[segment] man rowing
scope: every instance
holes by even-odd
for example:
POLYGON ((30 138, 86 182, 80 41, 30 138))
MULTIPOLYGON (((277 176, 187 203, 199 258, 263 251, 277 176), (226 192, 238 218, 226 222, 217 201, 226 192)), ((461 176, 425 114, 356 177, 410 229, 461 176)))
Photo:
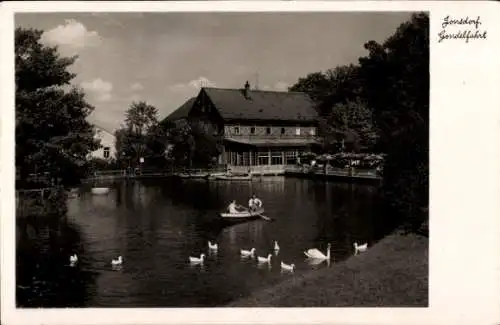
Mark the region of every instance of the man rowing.
POLYGON ((262 206, 262 202, 261 200, 257 198, 255 194, 253 194, 248 203, 249 209, 252 213, 253 212, 261 208, 262 206))
POLYGON ((228 208, 228 212, 232 214, 235 214, 240 213, 242 212, 237 209, 246 209, 240 205, 238 205, 236 204, 236 200, 234 200, 229 204, 228 208))

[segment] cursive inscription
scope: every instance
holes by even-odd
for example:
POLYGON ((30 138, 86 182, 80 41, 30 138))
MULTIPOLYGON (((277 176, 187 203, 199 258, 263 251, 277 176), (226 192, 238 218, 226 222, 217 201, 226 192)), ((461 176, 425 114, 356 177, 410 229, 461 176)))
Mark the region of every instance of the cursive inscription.
POLYGON ((487 39, 487 31, 481 28, 482 23, 480 15, 476 17, 470 18, 469 16, 456 18, 452 17, 448 15, 442 19, 442 25, 441 23, 442 30, 438 34, 438 43, 448 40, 461 40, 466 42, 464 43, 469 43, 470 40, 476 40, 487 39))

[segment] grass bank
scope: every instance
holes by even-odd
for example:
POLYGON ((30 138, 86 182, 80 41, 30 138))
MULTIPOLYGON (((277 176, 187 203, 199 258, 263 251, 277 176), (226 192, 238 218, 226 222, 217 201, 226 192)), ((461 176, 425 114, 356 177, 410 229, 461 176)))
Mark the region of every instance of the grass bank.
POLYGON ((414 234, 394 233, 381 240, 365 253, 353 257, 324 269, 298 274, 271 288, 258 292, 251 296, 232 302, 229 307, 378 307, 428 307, 428 238, 414 234))

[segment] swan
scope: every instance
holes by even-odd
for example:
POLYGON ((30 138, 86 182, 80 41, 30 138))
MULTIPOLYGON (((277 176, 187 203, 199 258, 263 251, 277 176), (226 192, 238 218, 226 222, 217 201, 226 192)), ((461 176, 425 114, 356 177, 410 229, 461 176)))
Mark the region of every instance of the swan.
POLYGON ((69 259, 70 259, 70 264, 74 264, 78 262, 78 258, 76 254, 72 255, 71 255, 69 259))
POLYGON ((365 243, 361 245, 358 245, 358 244, 356 241, 353 245, 355 250, 355 254, 361 253, 366 251, 368 247, 368 243, 365 243))
POLYGON ((325 260, 330 260, 330 254, 331 244, 328 244, 326 256, 322 252, 315 248, 311 249, 303 253, 310 259, 325 260))
POLYGON ((205 256, 205 254, 201 254, 199 258, 195 257, 189 257, 189 259, 190 263, 197 264, 203 263, 205 256))
POLYGON ((212 244, 209 240, 208 242, 208 248, 211 250, 218 250, 218 244, 216 243, 212 244))
POLYGON ((261 263, 270 263, 272 255, 273 254, 268 254, 267 258, 259 256, 258 257, 258 262, 261 263))
POLYGON ((276 252, 280 250, 280 248, 277 241, 274 241, 274 251, 276 252))
POLYGON ((112 259, 111 264, 114 265, 121 265, 123 262, 122 256, 118 256, 118 258, 116 259, 112 259))
POLYGON ((284 271, 291 271, 293 272, 295 268, 295 265, 293 264, 289 264, 291 265, 285 264, 282 260, 281 265, 281 269, 284 271))
POLYGON ((255 250, 255 248, 250 249, 252 250, 242 250, 244 249, 240 250, 240 252, 241 256, 246 257, 250 256, 254 256, 255 250))

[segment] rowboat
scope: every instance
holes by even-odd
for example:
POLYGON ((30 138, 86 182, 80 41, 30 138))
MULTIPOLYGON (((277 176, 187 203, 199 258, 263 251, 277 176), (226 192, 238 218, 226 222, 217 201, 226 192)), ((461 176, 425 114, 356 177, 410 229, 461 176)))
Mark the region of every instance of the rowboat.
POLYGON ((241 176, 231 175, 221 175, 215 177, 216 180, 220 180, 239 181, 245 181, 252 180, 252 175, 241 176))
POLYGON ((108 194, 110 189, 108 188, 100 187, 96 187, 91 189, 91 193, 94 195, 101 195, 108 194))
POLYGON ((249 219, 254 219, 258 218, 264 213, 264 209, 263 208, 252 212, 248 211, 242 211, 238 213, 220 213, 221 218, 225 220, 236 221, 241 221, 249 219))
POLYGON ((190 174, 182 173, 178 175, 178 176, 183 179, 204 179, 208 178, 209 174, 207 173, 200 173, 190 174))

